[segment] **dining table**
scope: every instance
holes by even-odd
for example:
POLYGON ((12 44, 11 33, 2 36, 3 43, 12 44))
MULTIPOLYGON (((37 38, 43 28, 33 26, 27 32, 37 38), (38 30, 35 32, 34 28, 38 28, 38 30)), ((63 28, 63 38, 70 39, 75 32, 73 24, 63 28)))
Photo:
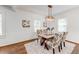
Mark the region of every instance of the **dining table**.
POLYGON ((38 34, 38 36, 39 36, 46 39, 47 40, 54 37, 56 35, 52 34, 38 34))

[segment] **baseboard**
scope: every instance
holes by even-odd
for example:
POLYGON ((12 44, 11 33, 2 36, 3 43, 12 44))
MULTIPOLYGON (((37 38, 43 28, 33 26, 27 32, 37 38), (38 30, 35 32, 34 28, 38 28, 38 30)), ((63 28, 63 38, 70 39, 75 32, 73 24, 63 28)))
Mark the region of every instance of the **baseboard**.
POLYGON ((79 45, 79 43, 77 43, 72 41, 66 40, 64 41, 68 42, 79 45))

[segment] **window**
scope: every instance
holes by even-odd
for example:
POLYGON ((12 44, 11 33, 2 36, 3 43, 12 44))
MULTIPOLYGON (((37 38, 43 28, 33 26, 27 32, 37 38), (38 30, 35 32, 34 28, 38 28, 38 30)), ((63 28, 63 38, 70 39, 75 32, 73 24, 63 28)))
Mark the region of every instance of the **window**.
POLYGON ((5 38, 6 34, 6 15, 5 11, 0 10, 0 39, 3 38, 5 38))
POLYGON ((34 28, 35 32, 40 29, 41 29, 43 25, 43 22, 40 18, 39 20, 35 20, 34 23, 34 28))
POLYGON ((59 19, 58 22, 58 31, 61 32, 66 32, 67 30, 67 20, 65 19, 59 19))
POLYGON ((0 14, 0 36, 2 36, 2 14, 0 14))

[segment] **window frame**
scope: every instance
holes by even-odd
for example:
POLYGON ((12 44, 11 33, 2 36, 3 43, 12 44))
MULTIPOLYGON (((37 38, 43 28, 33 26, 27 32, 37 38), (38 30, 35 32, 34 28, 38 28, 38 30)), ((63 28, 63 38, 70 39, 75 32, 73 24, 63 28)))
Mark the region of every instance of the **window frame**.
POLYGON ((6 34, 6 22, 5 13, 6 15, 5 11, 1 11, 0 9, 0 14, 2 14, 2 35, 0 35, 0 39, 3 38, 5 38, 6 34))
POLYGON ((58 32, 67 32, 67 19, 63 18, 61 19, 59 19, 58 22, 58 32))
POLYGON ((43 26, 43 20, 39 19, 35 19, 37 20, 34 20, 34 32, 37 32, 37 30, 41 30, 43 26), (40 24, 35 24, 35 22, 39 23, 40 24), (36 30, 35 26, 39 28, 37 28, 36 30), (38 27, 38 26, 39 26, 40 27, 38 27))

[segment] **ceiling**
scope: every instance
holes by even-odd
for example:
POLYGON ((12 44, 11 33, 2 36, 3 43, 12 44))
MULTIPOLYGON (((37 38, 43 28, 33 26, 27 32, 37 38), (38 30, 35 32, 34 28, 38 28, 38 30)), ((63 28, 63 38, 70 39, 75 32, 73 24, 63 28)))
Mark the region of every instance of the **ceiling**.
MULTIPOLYGON (((10 7, 11 8, 12 7, 15 10, 15 9, 21 10, 21 11, 28 11, 28 12, 38 13, 39 14, 47 15, 48 14, 48 8, 47 5, 13 5, 13 6, 12 5, 10 6, 9 4, 8 6, 4 6, 9 8, 10 7), (9 6, 9 7, 8 6, 9 6)), ((70 10, 77 7, 79 7, 79 5, 53 5, 53 8, 52 11, 54 12, 52 13, 53 15, 58 14, 70 10)))

